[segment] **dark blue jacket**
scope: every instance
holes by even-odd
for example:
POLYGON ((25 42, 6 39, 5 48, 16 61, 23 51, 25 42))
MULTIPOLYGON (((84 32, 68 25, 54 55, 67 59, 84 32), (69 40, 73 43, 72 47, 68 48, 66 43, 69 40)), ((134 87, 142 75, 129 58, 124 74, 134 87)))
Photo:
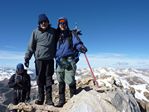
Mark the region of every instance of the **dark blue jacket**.
POLYGON ((20 83, 16 83, 16 78, 17 74, 13 74, 10 78, 8 84, 9 87, 14 89, 13 100, 13 104, 16 104, 21 101, 22 102, 23 100, 23 103, 26 99, 27 101, 30 96, 31 83, 30 82, 31 80, 29 75, 28 75, 26 70, 25 69, 23 74, 21 74, 22 78, 21 82, 20 83), (18 95, 18 92, 21 92, 21 96, 18 95))
MULTIPOLYGON (((71 35, 67 35, 61 38, 60 36, 57 43, 56 56, 56 60, 61 59, 59 58, 70 56, 71 55, 75 55, 75 50, 74 49, 78 50, 79 52, 82 45, 83 47, 83 44, 81 40, 79 38, 75 32, 71 32, 71 35), (70 43, 68 38, 71 38, 69 36, 73 36, 71 37, 72 44, 71 46, 73 47, 70 47, 70 43)), ((61 35, 60 33, 59 35, 61 35)))

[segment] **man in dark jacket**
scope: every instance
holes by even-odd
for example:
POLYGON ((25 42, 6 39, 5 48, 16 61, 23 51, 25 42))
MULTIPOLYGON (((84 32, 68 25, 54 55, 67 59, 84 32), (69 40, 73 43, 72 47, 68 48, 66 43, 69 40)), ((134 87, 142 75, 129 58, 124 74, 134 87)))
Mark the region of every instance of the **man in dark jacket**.
POLYGON ((64 105, 65 101, 65 83, 68 84, 70 91, 70 97, 72 97, 75 93, 76 95, 76 83, 75 79, 76 67, 76 61, 79 61, 74 59, 76 59, 76 51, 83 53, 85 53, 87 52, 87 48, 83 45, 83 43, 80 39, 75 32, 71 31, 68 26, 68 22, 66 18, 63 17, 58 20, 58 29, 57 27, 58 39, 59 37, 57 44, 56 56, 57 68, 57 77, 59 84, 59 101, 58 105, 55 106, 59 107, 62 107, 64 105))
POLYGON ((44 90, 46 93, 46 101, 45 103, 49 105, 54 105, 53 101, 52 100, 52 87, 53 81, 52 77, 54 73, 54 60, 53 60, 55 55, 56 49, 56 42, 55 29, 50 26, 50 23, 48 18, 45 14, 41 14, 39 15, 38 24, 38 28, 33 31, 31 37, 27 51, 25 55, 25 63, 24 63, 26 67, 29 67, 29 61, 34 53, 35 61, 35 65, 37 78, 38 92, 38 100, 35 101, 35 103, 41 105, 43 104, 45 99, 44 96, 44 90))
MULTIPOLYGON (((11 89, 12 87, 14 91, 13 92, 13 99, 12 103, 15 105, 16 105, 20 102, 24 102, 29 100, 30 98, 30 90, 31 86, 30 81, 30 77, 27 73, 27 72, 24 68, 23 64, 21 63, 19 63, 16 68, 16 73, 12 75, 10 79, 9 80, 8 85, 11 89)), ((16 110, 12 111, 15 112, 16 112, 16 110)))

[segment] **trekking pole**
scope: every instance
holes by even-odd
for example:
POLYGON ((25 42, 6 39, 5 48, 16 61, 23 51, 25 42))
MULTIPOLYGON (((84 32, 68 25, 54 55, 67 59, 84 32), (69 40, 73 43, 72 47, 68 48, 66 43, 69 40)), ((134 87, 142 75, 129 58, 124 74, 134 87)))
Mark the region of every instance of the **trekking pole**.
POLYGON ((89 67, 94 80, 93 81, 95 86, 96 84, 98 88, 99 87, 98 83, 92 69, 88 60, 86 53, 84 53, 84 55, 86 59, 87 63, 89 67))

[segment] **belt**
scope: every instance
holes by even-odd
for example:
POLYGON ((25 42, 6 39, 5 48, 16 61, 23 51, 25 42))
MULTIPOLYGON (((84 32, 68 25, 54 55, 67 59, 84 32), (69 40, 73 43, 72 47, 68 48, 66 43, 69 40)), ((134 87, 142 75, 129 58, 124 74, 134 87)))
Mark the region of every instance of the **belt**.
POLYGON ((70 59, 68 58, 74 59, 74 55, 70 54, 72 55, 69 55, 61 57, 63 59, 70 59))

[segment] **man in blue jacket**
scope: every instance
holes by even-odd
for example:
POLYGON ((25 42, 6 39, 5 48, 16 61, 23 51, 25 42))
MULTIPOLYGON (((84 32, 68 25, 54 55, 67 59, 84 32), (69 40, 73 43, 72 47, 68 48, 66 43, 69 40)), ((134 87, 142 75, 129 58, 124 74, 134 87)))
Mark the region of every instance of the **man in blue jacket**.
POLYGON ((54 73, 54 60, 53 60, 55 56, 56 48, 56 42, 55 29, 51 27, 50 22, 48 18, 45 14, 41 14, 39 15, 38 24, 38 28, 33 31, 31 37, 26 54, 25 55, 25 66, 28 67, 29 65, 29 61, 34 53, 35 61, 35 65, 37 78, 38 92, 38 100, 35 101, 35 103, 41 105, 44 103, 45 97, 46 96, 46 101, 45 103, 49 105, 54 105, 53 101, 52 100, 52 87, 53 81, 52 77, 54 73), (45 94, 46 92, 46 95, 45 94))
POLYGON ((75 32, 70 30, 68 24, 68 22, 66 18, 63 17, 58 20, 58 27, 57 29, 58 39, 56 52, 56 56, 57 72, 57 77, 59 84, 59 101, 58 105, 55 106, 58 107, 62 107, 65 103, 65 83, 68 84, 70 91, 70 97, 71 97, 76 94, 76 83, 75 79, 76 67, 76 62, 79 60, 76 57, 76 53, 78 52, 85 53, 87 52, 87 48, 83 45, 83 43, 75 32))

